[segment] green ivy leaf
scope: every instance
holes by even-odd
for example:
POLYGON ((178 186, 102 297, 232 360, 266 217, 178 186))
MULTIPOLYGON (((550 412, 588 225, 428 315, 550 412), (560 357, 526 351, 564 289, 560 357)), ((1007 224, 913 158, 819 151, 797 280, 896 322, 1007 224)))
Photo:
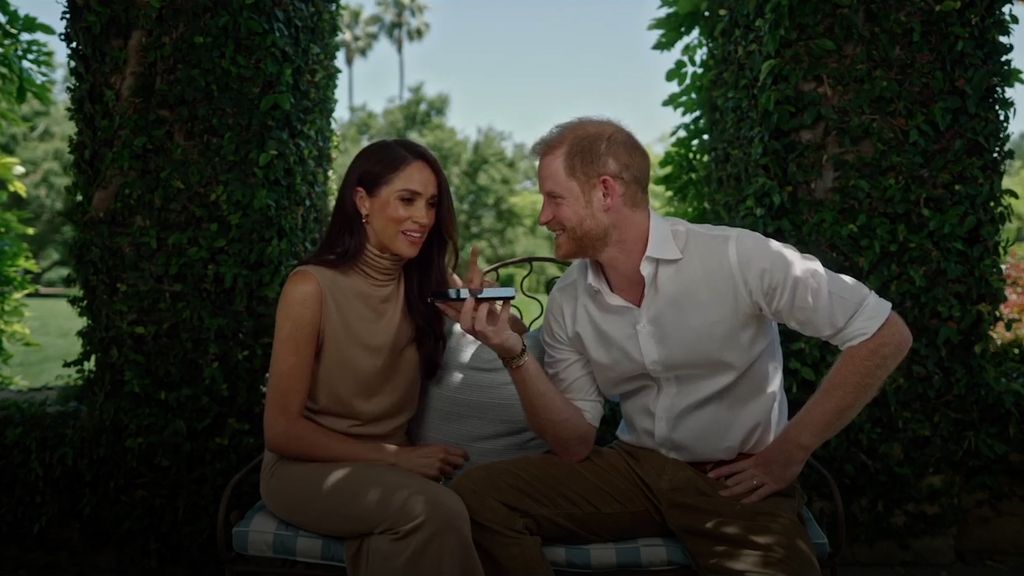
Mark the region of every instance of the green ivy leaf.
POLYGON ((762 83, 767 76, 778 64, 778 59, 772 59, 764 62, 761 67, 758 80, 759 84, 762 83))
POLYGON ((832 40, 824 38, 820 38, 813 41, 815 48, 825 51, 836 51, 836 45, 832 40))

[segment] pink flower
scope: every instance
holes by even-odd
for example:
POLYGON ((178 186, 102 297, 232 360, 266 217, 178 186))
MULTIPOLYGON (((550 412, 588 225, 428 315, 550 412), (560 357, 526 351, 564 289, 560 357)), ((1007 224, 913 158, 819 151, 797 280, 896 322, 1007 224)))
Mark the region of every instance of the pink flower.
POLYGON ((1024 342, 1024 251, 1016 248, 1012 248, 1003 267, 1006 284, 1005 289, 1005 300, 999 308, 999 320, 990 332, 997 343, 1002 344, 1018 342, 1024 342))

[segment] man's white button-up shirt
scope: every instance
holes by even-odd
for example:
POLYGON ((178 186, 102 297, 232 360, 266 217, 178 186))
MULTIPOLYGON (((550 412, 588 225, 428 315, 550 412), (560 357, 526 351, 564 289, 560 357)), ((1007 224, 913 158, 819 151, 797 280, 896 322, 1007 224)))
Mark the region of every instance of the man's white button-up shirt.
POLYGON ((578 407, 589 422, 597 427, 603 414, 604 397, 619 399, 623 417, 617 436, 628 443, 657 450, 670 457, 692 462, 718 461, 761 450, 780 433, 789 418, 782 376, 782 358, 777 323, 782 323, 806 335, 822 338, 843 349, 869 338, 888 317, 892 305, 853 278, 826 270, 816 258, 747 230, 690 223, 652 213, 648 244, 640 270, 645 280, 645 294, 639 309, 612 292, 596 262, 580 259, 569 268, 551 292, 542 332, 546 352, 545 367, 555 385, 578 407))

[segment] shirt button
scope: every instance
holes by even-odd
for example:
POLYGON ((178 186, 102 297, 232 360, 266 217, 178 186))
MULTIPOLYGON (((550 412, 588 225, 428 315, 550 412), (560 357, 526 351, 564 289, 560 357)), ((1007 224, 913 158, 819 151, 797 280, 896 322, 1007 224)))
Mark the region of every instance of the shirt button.
POLYGON ((648 327, 649 326, 645 323, 640 323, 637 328, 641 330, 646 330, 648 327))

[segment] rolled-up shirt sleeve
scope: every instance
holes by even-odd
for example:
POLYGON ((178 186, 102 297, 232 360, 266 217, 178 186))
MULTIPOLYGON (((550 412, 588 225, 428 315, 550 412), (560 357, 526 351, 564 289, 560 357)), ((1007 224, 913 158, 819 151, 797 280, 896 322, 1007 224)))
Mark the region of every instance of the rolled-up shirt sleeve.
POLYGON ((544 367, 553 384, 564 396, 580 410, 586 421, 595 427, 599 426, 604 411, 604 398, 597 385, 589 360, 577 348, 572 345, 571 334, 568 328, 569 323, 560 299, 553 293, 549 301, 541 333, 545 354, 544 367))
POLYGON ((821 338, 843 349, 864 341, 875 333, 892 311, 892 305, 862 283, 848 276, 828 270, 815 257, 801 253, 791 246, 772 240, 753 232, 742 232, 734 238, 732 262, 738 277, 752 303, 761 313, 806 335, 821 338))

